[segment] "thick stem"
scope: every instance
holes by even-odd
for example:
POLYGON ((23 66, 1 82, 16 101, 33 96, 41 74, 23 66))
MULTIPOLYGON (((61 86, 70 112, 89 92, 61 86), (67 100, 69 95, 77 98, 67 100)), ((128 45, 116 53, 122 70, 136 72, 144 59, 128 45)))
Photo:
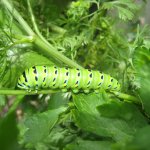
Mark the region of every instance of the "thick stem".
POLYGON ((35 42, 35 46, 36 45, 41 49, 38 51, 43 51, 41 52, 50 57, 52 57, 61 61, 68 65, 68 66, 81 69, 82 67, 73 61, 66 57, 56 50, 52 46, 47 44, 42 40, 38 37, 35 37, 34 44, 35 42))
POLYGON ((1 0, 1 1, 6 8, 8 9, 11 14, 11 16, 12 14, 14 18, 19 22, 21 26, 29 35, 33 36, 34 34, 34 33, 30 27, 21 16, 17 10, 13 7, 12 6, 11 4, 13 3, 9 2, 7 1, 9 0, 1 0))
POLYGON ((78 68, 82 68, 81 66, 76 63, 65 56, 61 53, 56 50, 56 48, 54 48, 42 35, 42 39, 41 37, 38 36, 40 35, 35 35, 35 34, 30 27, 22 17, 16 9, 12 7, 11 3, 8 2, 8 0, 1 0, 4 5, 9 11, 13 16, 19 23, 21 28, 22 28, 26 31, 29 36, 31 36, 35 37, 35 41, 32 42, 39 47, 40 47, 39 52, 43 54, 44 52, 45 56, 50 57, 54 57, 52 58, 57 59, 69 66, 72 67, 78 68))

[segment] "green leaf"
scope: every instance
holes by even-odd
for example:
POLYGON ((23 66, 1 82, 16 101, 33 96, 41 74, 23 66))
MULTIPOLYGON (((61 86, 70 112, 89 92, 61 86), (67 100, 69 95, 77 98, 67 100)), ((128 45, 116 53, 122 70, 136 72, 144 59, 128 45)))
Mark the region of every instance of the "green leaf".
POLYGON ((66 146, 65 145, 75 140, 77 135, 75 134, 71 134, 73 130, 70 130, 68 125, 66 128, 65 128, 59 125, 54 128, 53 129, 46 140, 43 142, 47 143, 47 144, 50 150, 51 149, 62 149, 66 146))
POLYGON ((64 150, 111 150, 111 144, 112 144, 111 142, 101 141, 91 141, 78 139, 76 142, 72 143, 67 145, 64 150))
POLYGON ((25 69, 29 68, 36 65, 53 65, 53 64, 50 60, 43 56, 38 54, 38 53, 31 51, 27 51, 23 52, 18 49, 10 51, 9 52, 9 58, 11 63, 9 67, 10 68, 7 68, 6 72, 1 84, 4 86, 2 87, 9 87, 14 88, 16 85, 17 81, 19 77, 25 69))
POLYGON ((150 144, 149 140, 150 138, 150 126, 146 126, 143 128, 139 129, 135 135, 134 139, 129 143, 126 145, 124 149, 133 150, 149 150, 150 144))
POLYGON ((14 113, 11 113, 11 114, 4 118, 0 118, 0 149, 3 150, 19 150, 19 146, 17 141, 18 131, 17 127, 16 118, 14 113))
POLYGON ((100 136, 109 137, 110 137, 116 141, 120 142, 121 141, 126 142, 131 140, 137 129, 147 124, 144 117, 140 114, 136 108, 136 107, 131 104, 124 104, 124 103, 119 106, 117 103, 112 103, 112 107, 109 99, 104 93, 102 94, 102 93, 98 95, 94 94, 84 95, 85 94, 75 96, 74 98, 74 102, 77 109, 73 111, 74 117, 75 117, 75 121, 80 128, 86 131, 88 131, 100 136), (120 112, 122 106, 123 110, 121 115, 118 115, 120 112), (97 109, 98 107, 99 111, 102 106, 102 111, 98 112, 97 109), (125 107, 129 107, 127 109, 128 111, 125 110, 125 107), (123 115, 124 111, 126 113, 124 117, 123 115), (113 107, 114 109, 114 114, 110 114, 113 113, 113 107), (106 107, 107 105, 108 103, 108 108, 106 107), (112 110, 108 110, 110 108, 112 110), (106 108, 108 112, 107 114, 106 108), (105 95, 105 97, 103 96, 102 95, 105 95), (121 108, 116 108, 119 107, 121 108), (135 116, 137 115, 138 117, 135 116))
POLYGON ((134 14, 133 12, 138 9, 139 9, 139 6, 131 0, 114 0, 116 1, 108 2, 104 2, 103 7, 105 9, 117 9, 119 14, 119 18, 123 20, 129 20, 133 19, 134 15, 134 14))
POLYGON ((74 95, 73 97, 75 106, 76 106, 78 110, 86 113, 94 114, 98 114, 97 108, 96 107, 102 104, 107 102, 109 100, 105 92, 98 94, 88 93, 90 94, 82 94, 74 95))
POLYGON ((48 104, 49 105, 48 108, 51 109, 55 109, 67 104, 69 100, 69 97, 70 93, 59 93, 55 94, 52 94, 50 100, 48 104))
POLYGON ((60 108, 47 111, 43 113, 38 114, 31 117, 29 117, 25 120, 24 125, 24 130, 26 132, 22 134, 25 134, 21 136, 23 136, 23 141, 26 143, 31 143, 35 144, 42 141, 49 135, 50 131, 54 126, 58 120, 59 115, 67 109, 64 107, 60 107, 60 108))
POLYGON ((134 14, 129 10, 118 6, 117 9, 118 7, 119 14, 119 18, 123 20, 131 20, 134 16, 134 14))
POLYGON ((142 127, 146 122, 145 123, 145 119, 138 109, 134 104, 130 103, 125 103, 118 101, 113 101, 109 102, 109 103, 98 106, 97 108, 100 113, 101 116, 111 118, 115 118, 113 119, 117 118, 120 119, 125 120, 129 123, 127 124, 132 124, 132 122, 137 122, 137 124, 131 125, 134 126, 134 125, 137 126, 142 127), (137 121, 140 120, 139 122, 137 121))

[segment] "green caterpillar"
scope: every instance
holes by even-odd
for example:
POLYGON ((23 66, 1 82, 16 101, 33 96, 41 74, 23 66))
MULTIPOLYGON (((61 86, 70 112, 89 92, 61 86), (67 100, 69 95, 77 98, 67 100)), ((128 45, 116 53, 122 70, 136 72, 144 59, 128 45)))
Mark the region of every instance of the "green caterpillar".
POLYGON ((21 76, 19 77, 17 86, 22 89, 32 90, 45 89, 62 89, 62 91, 72 90, 74 93, 81 91, 88 93, 89 91, 93 91, 98 92, 102 89, 103 89, 111 91, 119 91, 120 89, 120 85, 117 80, 112 77, 109 75, 96 71, 85 69, 73 69, 65 67, 66 68, 61 68, 54 66, 34 66, 30 68, 25 70, 21 76))

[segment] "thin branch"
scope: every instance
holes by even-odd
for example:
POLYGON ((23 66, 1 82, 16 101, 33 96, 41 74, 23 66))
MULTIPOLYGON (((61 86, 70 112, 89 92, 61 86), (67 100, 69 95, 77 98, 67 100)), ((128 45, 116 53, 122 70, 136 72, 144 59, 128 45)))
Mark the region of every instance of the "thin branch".
MULTIPOLYGON (((30 91, 30 92, 26 90, 15 90, 3 89, 5 90, 0 90, 0 95, 31 95, 46 94, 50 94, 54 93, 61 92, 61 90, 46 90, 30 91)), ((124 93, 116 92, 110 92, 112 93, 116 96, 121 99, 124 99, 124 101, 131 102, 133 102, 137 104, 141 104, 139 100, 135 97, 124 93)))
POLYGON ((27 4, 28 4, 29 11, 31 18, 32 23, 35 31, 36 33, 43 41, 47 43, 47 44, 50 44, 48 43, 47 42, 46 40, 40 32, 36 23, 36 21, 32 10, 31 5, 29 0, 27 0, 27 4))
POLYGON ((125 101, 129 102, 133 102, 137 104, 141 105, 141 102, 137 99, 139 98, 134 97, 134 96, 123 93, 119 92, 112 92, 113 94, 119 98, 124 100, 125 101))
POLYGON ((59 52, 51 46, 47 44, 38 37, 35 37, 35 42, 34 40, 35 45, 36 45, 40 48, 39 51, 40 51, 44 54, 54 58, 55 59, 61 60, 60 61, 65 63, 67 65, 71 67, 76 68, 82 69, 82 67, 75 62, 66 57, 61 53, 59 52))
POLYGON ((17 90, 3 89, 4 90, 0 90, 0 95, 30 95, 45 94, 50 94, 58 92, 59 91, 53 90, 45 90, 33 91, 29 91, 31 92, 24 90, 17 90))

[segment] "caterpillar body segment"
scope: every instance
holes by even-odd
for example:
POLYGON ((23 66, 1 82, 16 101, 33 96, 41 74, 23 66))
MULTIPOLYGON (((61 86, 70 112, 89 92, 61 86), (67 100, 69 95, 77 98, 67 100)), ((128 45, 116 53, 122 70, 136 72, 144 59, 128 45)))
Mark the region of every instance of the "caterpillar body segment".
POLYGON ((63 67, 65 68, 61 68, 54 66, 34 66, 30 68, 25 70, 21 76, 19 77, 17 86, 22 89, 30 90, 49 89, 62 89, 62 91, 72 90, 74 92, 84 91, 86 93, 90 92, 88 91, 93 91, 97 92, 101 89, 103 89, 111 91, 119 91, 120 89, 120 85, 117 80, 109 75, 96 71, 85 69, 75 69, 69 68, 63 67))

